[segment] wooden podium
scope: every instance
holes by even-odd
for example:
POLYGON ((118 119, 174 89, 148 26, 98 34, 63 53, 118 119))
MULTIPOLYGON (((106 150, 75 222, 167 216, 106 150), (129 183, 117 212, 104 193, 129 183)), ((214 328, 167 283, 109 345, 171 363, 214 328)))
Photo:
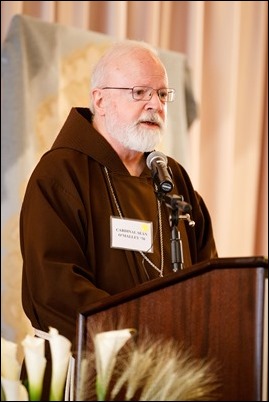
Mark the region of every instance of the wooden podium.
POLYGON ((75 389, 80 379, 80 365, 85 352, 92 350, 91 328, 95 328, 101 325, 102 331, 123 328, 136 328, 138 333, 146 331, 153 335, 160 335, 165 339, 173 338, 190 351, 193 357, 214 360, 220 367, 220 401, 258 401, 267 400, 267 370, 268 366, 267 353, 267 323, 268 261, 263 257, 221 258, 207 261, 162 278, 150 281, 128 291, 106 298, 92 306, 86 311, 79 314, 77 329, 77 349, 75 379, 75 389))

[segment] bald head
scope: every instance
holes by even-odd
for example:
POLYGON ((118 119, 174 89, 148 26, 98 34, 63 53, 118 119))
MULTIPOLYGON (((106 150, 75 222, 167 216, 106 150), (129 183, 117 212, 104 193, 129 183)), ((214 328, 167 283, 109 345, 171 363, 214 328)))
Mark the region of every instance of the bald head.
POLYGON ((130 81, 131 77, 133 81, 133 85, 144 85, 141 81, 141 77, 149 75, 159 77, 167 81, 167 75, 165 67, 159 58, 156 49, 149 45, 143 42, 130 40, 126 40, 115 44, 115 45, 108 49, 108 50, 100 59, 93 70, 91 80, 91 88, 99 87, 100 88, 111 85, 131 85, 130 81), (140 80, 136 82, 133 80, 140 80))

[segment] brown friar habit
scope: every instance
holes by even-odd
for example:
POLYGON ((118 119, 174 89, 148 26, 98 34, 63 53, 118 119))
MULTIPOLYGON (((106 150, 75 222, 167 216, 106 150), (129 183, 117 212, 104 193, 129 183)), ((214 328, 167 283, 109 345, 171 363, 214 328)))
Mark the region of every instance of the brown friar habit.
MULTIPOLYGON (((52 147, 41 159, 33 172, 28 184, 21 211, 20 228, 21 248, 23 260, 22 299, 24 309, 34 328, 47 331, 49 326, 56 328, 60 333, 74 342, 76 334, 76 325, 77 315, 99 299, 128 289, 159 276, 159 272, 147 262, 139 252, 111 247, 111 236, 110 223, 111 217, 119 217, 119 208, 123 218, 153 222, 153 252, 145 254, 159 269, 161 265, 159 219, 158 214, 157 199, 150 169, 146 166, 139 177, 131 176, 118 155, 104 137, 94 130, 91 122, 92 116, 88 108, 73 108, 52 147), (106 166, 109 180, 105 171, 106 166), (116 206, 115 197, 119 207, 116 206)), ((195 226, 191 228, 185 220, 179 220, 179 230, 182 240, 185 267, 217 255, 209 213, 200 195, 194 190, 189 177, 183 167, 169 156, 168 162, 173 174, 174 189, 170 194, 182 195, 185 201, 192 206, 191 217, 195 222, 195 226)), ((164 275, 172 274, 171 251, 171 231, 168 206, 162 202, 161 208, 164 257, 164 275)))

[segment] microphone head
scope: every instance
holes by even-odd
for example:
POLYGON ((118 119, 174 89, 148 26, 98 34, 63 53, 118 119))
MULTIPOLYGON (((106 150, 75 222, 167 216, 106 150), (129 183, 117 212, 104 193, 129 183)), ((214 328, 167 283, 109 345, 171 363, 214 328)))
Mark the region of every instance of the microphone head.
POLYGON ((166 155, 159 151, 153 151, 147 156, 146 163, 149 169, 152 169, 152 165, 153 161, 157 161, 155 160, 162 161, 166 166, 168 161, 166 155))
POLYGON ((158 191, 165 193, 170 192, 174 187, 172 179, 172 174, 171 170, 167 165, 168 160, 165 154, 161 152, 157 151, 153 151, 147 156, 146 163, 149 169, 151 170, 153 179, 155 183, 158 187, 158 191))

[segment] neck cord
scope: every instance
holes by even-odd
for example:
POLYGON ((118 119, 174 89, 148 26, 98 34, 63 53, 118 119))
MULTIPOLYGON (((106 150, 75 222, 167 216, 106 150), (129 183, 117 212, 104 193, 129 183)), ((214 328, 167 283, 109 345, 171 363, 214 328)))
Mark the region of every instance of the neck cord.
MULTIPOLYGON (((158 216, 159 225, 160 241, 161 262, 161 268, 159 268, 141 251, 139 251, 143 258, 145 260, 159 273, 159 277, 163 277, 164 261, 163 240, 162 225, 161 208, 161 204, 159 200, 157 200, 158 216)), ((105 167, 104 167, 110 190, 119 215, 122 220, 123 216, 116 197, 114 191, 108 172, 107 168, 105 167)), ((142 260, 143 265, 144 267, 144 263, 142 260)))

